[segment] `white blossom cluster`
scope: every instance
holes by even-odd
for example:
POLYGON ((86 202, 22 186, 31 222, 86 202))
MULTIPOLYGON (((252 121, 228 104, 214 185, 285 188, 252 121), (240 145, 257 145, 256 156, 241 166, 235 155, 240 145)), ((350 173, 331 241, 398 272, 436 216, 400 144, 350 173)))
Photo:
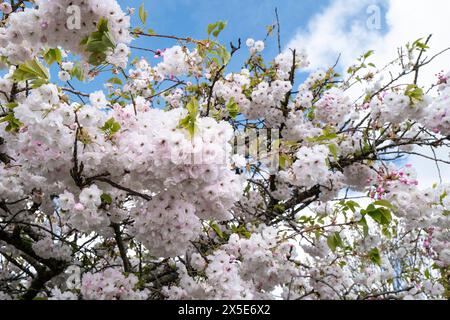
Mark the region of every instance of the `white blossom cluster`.
POLYGON ((399 124, 405 121, 405 119, 416 120, 422 119, 424 115, 424 106, 430 103, 429 98, 425 97, 426 100, 418 103, 411 103, 411 99, 409 97, 402 94, 394 93, 386 93, 382 99, 383 100, 376 99, 372 100, 370 107, 372 116, 374 119, 378 119, 382 123, 392 123, 399 124))
POLYGON ((288 283, 294 277, 298 275, 298 270, 295 266, 294 260, 297 254, 294 245, 287 242, 279 243, 280 239, 275 228, 265 227, 261 227, 258 233, 253 234, 249 239, 241 239, 236 235, 232 235, 226 248, 230 252, 237 256, 244 257, 240 267, 240 274, 243 279, 250 282, 254 285, 257 292, 271 292, 279 283, 288 283))
POLYGON ((70 247, 64 244, 55 244, 51 238, 47 237, 40 240, 34 243, 33 243, 32 247, 36 254, 45 259, 50 259, 52 258, 64 261, 70 261, 72 252, 70 247))
POLYGON ((205 271, 207 277, 207 281, 196 280, 189 275, 185 266, 181 264, 177 266, 180 277, 179 286, 163 287, 163 293, 168 299, 175 300, 200 300, 209 297, 210 299, 223 300, 241 299, 245 300, 253 298, 247 283, 244 282, 239 278, 238 267, 235 260, 222 250, 219 250, 209 257, 214 260, 209 268, 209 265, 205 271))
POLYGON ((293 260, 296 256, 296 251, 294 246, 288 243, 278 244, 280 239, 275 228, 261 226, 259 232, 248 239, 242 238, 235 234, 230 237, 229 242, 207 257, 207 262, 197 254, 192 254, 192 267, 205 272, 207 279, 196 279, 189 275, 184 267, 179 268, 182 272, 179 286, 165 287, 163 292, 171 299, 203 299, 207 297, 218 299, 260 299, 269 298, 272 292, 278 284, 287 282, 299 273, 293 260))
POLYGON ((244 93, 243 88, 246 88, 250 86, 250 72, 246 69, 242 69, 240 73, 231 73, 226 75, 223 80, 219 80, 214 87, 214 97, 221 98, 228 102, 232 99, 238 104, 241 110, 246 110, 250 107, 251 102, 244 93))
MULTIPOLYGON (((340 293, 349 292, 349 299, 356 299, 357 295, 350 288, 358 289, 375 287, 387 280, 392 280, 395 276, 394 270, 388 259, 381 259, 380 266, 369 265, 358 268, 358 270, 352 270, 352 263, 351 259, 344 264, 337 263, 338 256, 332 252, 326 242, 326 239, 320 239, 311 244, 306 244, 302 246, 303 251, 308 254, 304 263, 310 267, 305 272, 307 276, 295 278, 291 286, 284 288, 283 296, 286 300, 288 294, 290 294, 290 299, 295 299, 309 292, 314 292, 318 297, 310 296, 304 298, 309 299, 317 298, 324 299, 341 299, 340 293), (302 288, 297 292, 291 289, 296 287, 302 288)), ((362 243, 358 244, 358 248, 365 252, 376 247, 380 237, 369 235, 362 243)))
POLYGON ((246 40, 246 44, 249 49, 250 54, 253 55, 257 53, 261 53, 265 49, 265 45, 264 41, 260 40, 255 41, 254 39, 250 38, 246 40))
POLYGON ((75 198, 73 194, 67 191, 60 195, 59 196, 59 205, 63 213, 62 218, 77 229, 84 232, 101 231, 110 225, 110 220, 105 211, 98 208, 101 203, 101 198, 102 192, 95 184, 83 189, 79 195, 79 202, 75 201, 75 198))
MULTIPOLYGON (((142 58, 134 64, 134 68, 129 69, 129 77, 133 80, 124 84, 123 91, 130 92, 134 94, 139 98, 141 97, 146 98, 152 96, 152 92, 150 88, 151 83, 161 77, 151 65, 148 61, 142 58)), ((119 89, 117 93, 122 92, 119 89)))
POLYGON ((434 132, 439 133, 445 136, 450 135, 450 87, 444 87, 442 91, 440 92, 440 96, 434 100, 432 104, 426 109, 425 124, 434 132))
POLYGON ((184 254, 191 245, 190 241, 196 240, 202 230, 202 226, 200 220, 195 214, 195 208, 191 203, 181 200, 174 196, 169 194, 163 194, 158 196, 145 207, 141 207, 133 215, 135 222, 134 231, 137 239, 143 243, 155 256, 170 257, 184 254))
POLYGON ((329 151, 326 146, 319 145, 315 145, 312 147, 303 147, 299 149, 296 155, 297 160, 293 164, 289 172, 283 172, 289 182, 294 185, 301 186, 308 188, 312 187, 318 184, 325 183, 329 173, 327 161, 329 151))
POLYGON ((355 163, 343 169, 343 173, 345 177, 345 184, 352 188, 353 190, 358 191, 364 191, 371 182, 375 178, 376 174, 371 168, 365 165, 359 163, 355 163))
POLYGON ((280 54, 273 60, 276 66, 277 72, 277 76, 282 80, 289 80, 292 72, 293 66, 296 68, 304 68, 310 65, 307 55, 305 51, 301 50, 294 51, 296 52, 286 51, 280 54))
MULTIPOLYGON (((73 87, 59 87, 44 79, 26 82, 12 79, 24 62, 39 57, 48 48, 61 48, 64 61, 60 63, 59 80, 68 82, 76 65, 68 60, 71 53, 87 56, 82 40, 95 31, 101 18, 107 19, 114 46, 106 51, 106 62, 125 70, 130 52, 130 18, 114 0, 35 0, 32 7, 21 8, 16 12, 4 2, 0 5, 5 24, 0 29, 0 67, 10 68, 0 79, 0 299, 17 298, 2 287, 28 289, 34 266, 23 269, 2 259, 27 254, 52 272, 65 269, 45 283, 38 294, 53 299, 145 299, 159 295, 172 299, 273 299, 279 290, 283 299, 353 299, 378 297, 377 292, 418 272, 428 273, 426 281, 407 280, 409 286, 395 296, 406 300, 443 297, 447 288, 437 280, 439 271, 450 267, 450 185, 441 183, 423 190, 411 165, 399 168, 392 164, 397 157, 414 151, 415 146, 441 147, 450 133, 450 89, 448 76, 439 75, 439 96, 433 99, 416 86, 381 89, 369 102, 352 102, 346 86, 340 86, 332 69, 313 72, 295 91, 297 70, 309 66, 305 52, 291 49, 279 54, 269 65, 263 62, 264 41, 246 40, 251 55, 241 72, 223 74, 208 41, 175 38, 180 44, 155 53, 159 63, 151 64, 144 58, 135 61, 129 71, 113 68, 114 80, 105 85, 107 91, 79 92, 73 87), (271 145, 280 155, 280 170, 267 169, 266 159, 234 153, 232 142, 241 128, 280 129, 279 139, 271 145), (155 284, 143 276, 150 267, 153 278, 163 281, 158 272, 170 270, 171 279, 161 285, 162 291, 146 291, 155 284), (81 28, 71 28, 66 9, 71 5, 80 7, 81 28), (349 201, 350 191, 365 193, 372 202, 366 210, 362 202, 349 201), (418 254, 421 258, 410 272, 410 257, 418 254), (204 48, 193 50, 193 43, 204 48), (166 108, 159 109, 160 99, 166 108)), ((83 72, 87 75, 90 64, 84 63, 83 72)))
POLYGON ((123 43, 119 43, 114 49, 109 49, 106 54, 107 54, 106 61, 111 64, 117 67, 122 68, 126 68, 128 62, 128 58, 130 54, 130 50, 128 46, 127 45, 123 43))
POLYGON ((285 122, 286 126, 283 131, 283 136, 292 141, 303 141, 309 138, 313 137, 320 136, 322 132, 321 128, 316 126, 310 121, 305 116, 304 112, 300 111, 296 111, 294 112, 290 112, 285 122))
POLYGON ((382 185, 378 185, 378 192, 382 191, 382 198, 389 201, 394 207, 393 213, 397 216, 403 218, 401 221, 403 227, 407 230, 412 230, 415 228, 424 228, 429 230, 429 238, 425 241, 425 245, 430 251, 431 257, 441 266, 448 266, 450 262, 448 246, 450 241, 449 235, 450 223, 450 217, 446 214, 450 207, 449 194, 450 196, 450 186, 445 184, 437 187, 429 188, 424 190, 419 188, 416 182, 416 171, 411 167, 407 167, 402 169, 388 172, 386 181, 382 185))
POLYGON ((61 81, 65 82, 71 80, 72 77, 70 72, 72 71, 74 67, 74 63, 69 61, 67 62, 62 62, 61 65, 61 69, 58 73, 58 77, 61 81))
MULTIPOLYGON (((294 69, 305 67, 309 64, 305 52, 296 52, 294 65, 294 55, 290 51, 277 56, 273 62, 277 69, 276 78, 272 81, 261 81, 252 87, 250 81, 250 73, 248 69, 242 69, 240 73, 232 73, 225 76, 223 80, 218 80, 214 88, 214 97, 224 99, 227 104, 232 99, 239 107, 239 111, 248 119, 259 119, 264 118, 266 122, 274 127, 279 126, 279 123, 285 121, 284 116, 288 118, 295 117, 293 113, 288 112, 291 107, 287 94, 291 91, 292 87, 290 76, 294 66, 294 69), (286 108, 285 113, 281 108, 286 108)), ((255 41, 252 39, 247 39, 247 45, 254 54, 263 50, 265 44, 261 41, 255 41)))
POLYGON ((5 27, 0 28, 0 55, 7 57, 9 62, 13 64, 19 64, 32 59, 45 47, 55 48, 59 46, 78 54, 85 54, 84 47, 80 44, 83 39, 96 29, 96 25, 102 17, 107 19, 109 23, 110 33, 113 39, 117 44, 121 44, 111 55, 110 62, 116 62, 119 55, 123 57, 122 51, 131 40, 130 31, 130 17, 123 12, 116 0, 36 0, 36 9, 27 7, 24 11, 11 14, 5 27))
POLYGON ((287 93, 292 89, 292 85, 290 81, 276 80, 273 83, 261 82, 253 91, 251 96, 252 100, 252 104, 243 113, 251 119, 265 118, 268 123, 272 124, 279 123, 283 116, 283 113, 281 109, 281 105, 286 99, 287 93))
MULTIPOLYGON (((141 204, 134 213, 137 236, 158 254, 173 256, 182 253, 185 247, 201 233, 199 218, 204 219, 227 220, 232 217, 228 211, 240 197, 242 188, 241 178, 228 169, 228 161, 230 129, 225 123, 217 123, 215 120, 204 118, 198 120, 198 132, 192 141, 186 132, 178 129, 178 124, 184 113, 180 109, 167 112, 156 110, 147 110, 137 122, 129 123, 126 117, 122 118, 124 129, 128 125, 134 127, 133 131, 121 133, 121 141, 112 146, 106 141, 102 141, 104 153, 101 159, 92 159, 93 152, 80 153, 80 160, 84 161, 86 171, 99 174, 99 166, 102 162, 105 170, 123 181, 125 185, 135 186, 135 190, 152 190, 157 193, 162 192, 149 204, 141 204), (162 242, 153 240, 156 233, 162 242), (121 175, 123 171, 131 172, 126 176, 121 175), (131 178, 139 175, 139 179, 131 178), (180 237, 184 232, 186 237, 180 237), (163 191, 168 188, 170 192, 163 191)), ((61 208, 66 211, 71 224, 84 231, 93 230, 100 230, 108 226, 109 220, 105 212, 99 208, 102 191, 93 185, 81 191, 78 203, 71 193, 60 195, 61 208)), ((85 114, 77 114, 81 124, 90 113, 85 114)), ((88 108, 94 110, 94 107, 83 107, 88 108)))
POLYGON ((331 125, 338 127, 342 126, 352 110, 351 102, 349 97, 345 96, 343 92, 337 89, 331 89, 325 93, 323 97, 317 102, 315 106, 315 110, 316 120, 320 121, 326 124, 331 125))
MULTIPOLYGON (((12 143, 7 145, 7 151, 10 155, 22 161, 22 170, 18 171, 19 176, 23 176, 26 172, 33 173, 32 181, 38 179, 42 181, 43 178, 53 181, 60 179, 63 170, 68 168, 66 164, 70 162, 73 144, 71 137, 74 132, 68 126, 73 124, 74 118, 73 107, 60 101, 57 87, 53 84, 49 84, 32 91, 28 97, 23 96, 19 98, 19 104, 14 110, 15 117, 20 121, 27 126, 27 129, 16 135, 6 133, 5 137, 9 138, 12 143)), ((7 170, 15 171, 12 167, 7 170)))
POLYGON ((133 274, 126 276, 118 270, 110 268, 102 272, 98 273, 85 273, 82 278, 81 287, 80 291, 83 299, 90 300, 145 300, 148 294, 147 290, 143 290, 141 291, 137 289, 138 278, 133 274))
POLYGON ((197 51, 195 50, 191 52, 188 48, 179 46, 174 46, 164 51, 163 58, 164 60, 156 66, 156 70, 162 78, 169 77, 174 77, 178 76, 187 75, 190 73, 193 73, 197 75, 201 74, 201 64, 202 60, 197 51))
MULTIPOLYGON (((157 252, 170 256, 183 253, 183 248, 200 234, 200 219, 229 220, 232 216, 229 211, 240 198, 242 190, 242 178, 229 169, 231 150, 230 142, 233 132, 229 124, 209 118, 197 118, 196 131, 192 138, 186 130, 179 127, 179 123, 186 115, 186 110, 178 109, 167 112, 150 108, 144 99, 135 99, 140 116, 135 118, 132 104, 125 108, 110 105, 102 91, 90 94, 91 105, 67 104, 55 85, 44 85, 21 98, 19 104, 14 110, 15 117, 27 128, 17 134, 8 135, 7 153, 22 163, 22 169, 1 167, 6 178, 0 184, 1 189, 14 191, 17 197, 17 188, 21 186, 31 190, 33 186, 41 184, 41 192, 59 195, 59 207, 62 211, 62 219, 82 232, 96 231, 107 235, 111 219, 118 221, 127 214, 114 209, 109 212, 100 207, 102 194, 108 194, 115 199, 123 199, 123 194, 107 185, 92 184, 79 190, 74 186, 70 173, 73 163, 73 147, 76 133, 79 152, 77 156, 79 163, 83 163, 83 174, 88 177, 109 173, 107 177, 133 189, 169 197, 176 196, 180 201, 171 212, 167 206, 154 200, 150 207, 160 209, 147 211, 148 204, 142 206, 143 212, 151 212, 140 217, 152 219, 154 223, 143 223, 137 228, 139 238, 157 252), (121 130, 110 137, 103 128, 110 118, 120 124, 121 130), (173 223, 173 230, 181 230, 187 234, 185 238, 176 237, 167 223, 173 223), (151 230, 158 233, 168 242, 154 243, 151 230), (60 189, 61 183, 67 186, 65 190, 60 189), (165 249, 163 243, 173 244, 165 249), (33 172, 35 176, 24 175, 28 172, 33 172), (42 190, 42 181, 47 187, 42 190), (186 208, 188 214, 182 214, 186 208), (21 181, 21 176, 28 179, 21 181)), ((48 199, 48 206, 54 206, 48 199)))

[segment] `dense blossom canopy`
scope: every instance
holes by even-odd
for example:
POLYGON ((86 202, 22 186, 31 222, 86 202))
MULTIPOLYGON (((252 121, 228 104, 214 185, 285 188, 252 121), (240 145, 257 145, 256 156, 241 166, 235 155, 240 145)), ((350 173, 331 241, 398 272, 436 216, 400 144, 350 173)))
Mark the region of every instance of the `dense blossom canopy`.
POLYGON ((305 51, 287 49, 267 63, 263 58, 266 41, 237 40, 227 48, 217 40, 226 23, 209 24, 203 40, 163 35, 130 26, 130 16, 138 13, 144 25, 147 14, 144 8, 123 10, 115 0, 39 0, 1 2, 0 43, 0 278, 0 299, 379 299, 444 299, 450 296, 450 184, 438 183, 427 189, 418 180, 414 166, 400 160, 413 153, 430 161, 430 167, 450 164, 449 160, 436 158, 435 150, 450 145, 450 75, 440 74, 430 89, 419 85, 420 71, 437 55, 427 59, 429 38, 409 43, 392 63, 378 67, 370 62, 372 51, 363 55, 341 76, 335 66, 311 73, 301 84, 296 80, 309 62, 305 51), (175 44, 168 49, 142 48, 145 58, 129 61, 131 40, 141 37, 171 39, 175 44), (111 79, 98 91, 87 93, 75 89, 78 81, 92 81, 101 73, 111 73, 111 79), (243 69, 233 72, 227 67, 237 50, 249 50, 243 69), (417 151, 418 146, 431 151, 432 155, 417 151))

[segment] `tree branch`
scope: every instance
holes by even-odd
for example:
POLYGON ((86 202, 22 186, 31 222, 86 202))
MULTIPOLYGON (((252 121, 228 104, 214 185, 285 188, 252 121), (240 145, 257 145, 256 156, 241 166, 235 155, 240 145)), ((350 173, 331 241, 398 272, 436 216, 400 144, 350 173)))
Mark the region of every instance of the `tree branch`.
POLYGON ((123 262, 124 271, 128 273, 132 271, 131 263, 130 262, 128 258, 126 253, 126 249, 122 238, 121 235, 120 227, 117 223, 112 223, 111 226, 113 229, 115 234, 115 238, 120 254, 121 258, 123 262))

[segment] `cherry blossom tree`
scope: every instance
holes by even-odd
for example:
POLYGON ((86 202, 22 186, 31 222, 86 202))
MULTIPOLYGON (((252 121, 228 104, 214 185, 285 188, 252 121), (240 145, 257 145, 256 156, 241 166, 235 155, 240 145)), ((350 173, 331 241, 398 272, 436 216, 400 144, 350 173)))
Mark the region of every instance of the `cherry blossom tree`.
POLYGON ((14 0, 1 2, 0 43, 0 210, 0 299, 445 299, 450 297, 450 185, 442 181, 427 189, 418 180, 414 166, 401 161, 414 154, 429 161, 430 169, 450 164, 450 159, 436 157, 436 150, 450 146, 450 75, 440 74, 429 88, 419 83, 422 68, 446 52, 431 53, 431 37, 419 39, 399 49, 398 57, 384 66, 375 66, 371 61, 373 52, 364 53, 344 74, 338 74, 338 64, 316 71, 298 84, 309 59, 303 51, 288 48, 268 62, 262 57, 268 39, 276 34, 279 24, 269 28, 267 40, 239 39, 225 46, 218 38, 226 25, 222 20, 206 27, 204 40, 160 34, 130 25, 130 17, 137 14, 144 25, 148 17, 144 7, 123 9, 115 0, 14 0), (164 38, 173 42, 173 46, 164 50, 131 46, 136 38, 164 38), (75 84, 94 81, 99 74, 110 74, 110 80, 96 92, 81 92, 75 84), (229 63, 238 51, 248 51, 241 70, 230 71, 229 63), (139 50, 146 58, 129 60, 131 50, 139 50))

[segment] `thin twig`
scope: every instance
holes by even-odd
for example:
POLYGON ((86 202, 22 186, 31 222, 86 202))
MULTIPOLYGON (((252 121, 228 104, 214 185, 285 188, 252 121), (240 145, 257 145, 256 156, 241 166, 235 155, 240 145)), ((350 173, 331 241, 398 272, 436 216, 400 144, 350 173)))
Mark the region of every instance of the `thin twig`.
POLYGON ((278 12, 277 6, 275 9, 276 20, 277 22, 277 40, 279 53, 281 53, 281 39, 280 22, 278 12))

